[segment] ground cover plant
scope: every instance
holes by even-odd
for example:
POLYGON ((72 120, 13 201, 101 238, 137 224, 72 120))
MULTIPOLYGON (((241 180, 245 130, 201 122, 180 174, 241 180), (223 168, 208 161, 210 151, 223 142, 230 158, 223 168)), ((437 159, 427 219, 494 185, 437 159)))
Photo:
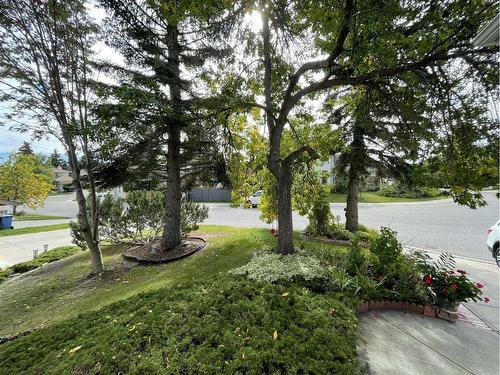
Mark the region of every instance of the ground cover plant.
POLYGON ((168 292, 161 290, 144 294, 111 305, 97 312, 87 313, 0 347, 3 359, 0 365, 6 370, 33 372, 72 373, 185 374, 252 373, 283 374, 287 373, 348 374, 357 373, 355 350, 357 320, 354 312, 343 303, 297 286, 284 288, 277 285, 219 277, 199 284, 187 284, 168 292))
POLYGON ((53 270, 42 268, 29 276, 0 285, 3 301, 0 307, 0 337, 34 328, 41 328, 25 336, 0 346, 0 367, 4 372, 47 373, 204 373, 253 373, 282 374, 287 373, 348 374, 361 372, 356 357, 357 328, 356 307, 361 301, 373 298, 385 298, 423 302, 426 297, 424 282, 410 259, 402 255, 392 232, 384 230, 371 249, 362 249, 354 243, 348 248, 300 240, 297 236, 298 250, 295 255, 277 255, 274 249, 276 241, 267 230, 243 229, 203 225, 199 234, 209 239, 209 246, 199 254, 174 263, 151 267, 139 266, 120 257, 125 245, 111 245, 103 247, 103 254, 110 269, 100 277, 88 278, 86 273, 89 260, 80 254, 54 264, 53 270), (395 270, 406 265, 407 270, 400 274, 395 270), (389 245, 387 250, 382 247, 383 242, 389 245))

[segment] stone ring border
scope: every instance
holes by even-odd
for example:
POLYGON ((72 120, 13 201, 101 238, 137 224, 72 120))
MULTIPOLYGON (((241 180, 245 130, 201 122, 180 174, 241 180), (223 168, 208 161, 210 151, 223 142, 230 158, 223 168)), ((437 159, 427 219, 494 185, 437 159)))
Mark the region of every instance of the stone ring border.
POLYGON ((134 246, 124 251, 122 255, 123 258, 129 260, 137 262, 141 264, 146 264, 150 265, 155 264, 160 264, 172 262, 188 257, 200 252, 205 249, 208 243, 204 238, 195 236, 189 236, 182 239, 187 240, 192 239, 199 240, 203 243, 201 245, 196 247, 193 251, 171 258, 160 260, 143 260, 131 255, 125 254, 130 250, 136 247, 141 246, 145 245, 140 245, 134 246))

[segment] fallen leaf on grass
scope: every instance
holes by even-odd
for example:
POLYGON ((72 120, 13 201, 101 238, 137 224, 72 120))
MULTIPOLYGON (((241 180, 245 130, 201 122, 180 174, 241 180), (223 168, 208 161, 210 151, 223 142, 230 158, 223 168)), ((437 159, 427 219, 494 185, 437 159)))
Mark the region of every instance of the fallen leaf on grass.
POLYGON ((282 296, 285 297, 289 295, 289 292, 286 292, 282 293, 282 296))
POLYGON ((278 337, 278 332, 276 330, 272 333, 274 334, 272 335, 274 340, 276 340, 278 337))
POLYGON ((73 354, 79 350, 81 349, 82 345, 81 345, 79 346, 78 346, 74 348, 69 351, 69 354, 73 354))

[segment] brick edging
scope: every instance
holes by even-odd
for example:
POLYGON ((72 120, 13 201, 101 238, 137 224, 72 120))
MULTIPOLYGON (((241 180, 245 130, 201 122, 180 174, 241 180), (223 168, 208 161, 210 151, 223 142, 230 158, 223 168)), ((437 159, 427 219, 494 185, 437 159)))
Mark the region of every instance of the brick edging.
POLYGON ((403 301, 383 300, 370 300, 360 303, 357 307, 357 311, 358 315, 371 311, 384 311, 391 310, 407 312, 430 317, 438 318, 453 322, 458 319, 458 311, 449 311, 440 307, 427 304, 417 304, 403 301))

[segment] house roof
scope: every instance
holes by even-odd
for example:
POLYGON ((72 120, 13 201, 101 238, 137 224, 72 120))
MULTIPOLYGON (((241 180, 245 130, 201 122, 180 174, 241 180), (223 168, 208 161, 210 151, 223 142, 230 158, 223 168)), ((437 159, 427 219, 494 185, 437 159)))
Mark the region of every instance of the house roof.
POLYGON ((71 177, 67 175, 63 175, 63 176, 56 177, 52 180, 55 182, 58 182, 64 184, 71 184, 73 181, 72 177, 71 177))
POLYGON ((0 197, 0 206, 17 206, 21 204, 20 202, 5 199, 1 199, 0 197))
POLYGON ((477 47, 499 46, 499 38, 500 18, 500 14, 496 14, 498 15, 483 29, 479 32, 477 36, 473 39, 472 44, 477 47))

